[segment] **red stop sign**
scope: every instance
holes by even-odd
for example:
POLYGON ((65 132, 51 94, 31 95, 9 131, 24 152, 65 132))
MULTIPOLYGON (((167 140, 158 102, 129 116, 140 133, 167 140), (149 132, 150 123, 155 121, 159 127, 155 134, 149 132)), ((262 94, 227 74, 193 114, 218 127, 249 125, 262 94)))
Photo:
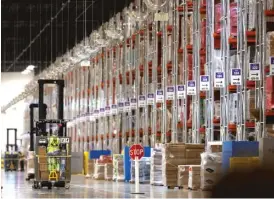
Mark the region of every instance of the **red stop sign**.
POLYGON ((131 159, 134 160, 135 160, 136 156, 139 161, 144 155, 144 148, 139 144, 134 144, 136 145, 132 145, 130 148, 129 153, 131 159))

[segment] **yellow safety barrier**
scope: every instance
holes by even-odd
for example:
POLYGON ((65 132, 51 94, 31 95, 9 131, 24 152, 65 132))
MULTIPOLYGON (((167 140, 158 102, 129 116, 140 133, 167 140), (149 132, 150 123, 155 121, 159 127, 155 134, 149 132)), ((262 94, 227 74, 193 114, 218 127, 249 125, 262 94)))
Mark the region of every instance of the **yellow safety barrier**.
POLYGON ((88 168, 89 156, 89 152, 84 152, 84 156, 83 161, 84 161, 83 165, 84 169, 84 175, 87 175, 88 173, 88 168))
POLYGON ((51 172, 50 170, 49 179, 50 180, 58 181, 58 176, 56 172, 56 170, 52 170, 51 172))
POLYGON ((259 167, 260 167, 260 162, 259 157, 232 157, 234 158, 230 158, 230 171, 242 171, 246 170, 255 169, 259 167))

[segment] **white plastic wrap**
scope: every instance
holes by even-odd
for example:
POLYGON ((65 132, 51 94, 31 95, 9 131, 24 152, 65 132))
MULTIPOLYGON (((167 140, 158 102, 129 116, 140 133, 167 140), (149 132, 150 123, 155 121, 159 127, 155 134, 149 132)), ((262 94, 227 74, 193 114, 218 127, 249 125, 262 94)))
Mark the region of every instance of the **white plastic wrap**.
POLYGON ((150 183, 154 185, 161 185, 163 184, 162 179, 162 148, 161 144, 157 144, 154 146, 156 147, 151 149, 151 178, 150 183))
POLYGON ((266 65, 270 65, 270 56, 274 56, 274 31, 270 32, 268 32, 266 36, 266 60, 265 58, 266 62, 266 65))
MULTIPOLYGON (((143 157, 143 158, 139 160, 139 182, 144 183, 149 183, 150 181, 150 174, 151 162, 151 158, 149 157, 143 157)), ((135 161, 131 160, 131 181, 134 182, 135 180, 135 161)))
POLYGON ((222 153, 212 153, 206 152, 201 154, 201 189, 204 190, 211 190, 213 187, 219 180, 222 176, 222 153))
POLYGON ((105 165, 103 164, 95 164, 94 179, 99 180, 104 180, 104 179, 105 174, 104 176, 105 171, 104 173, 105 169, 105 165))
POLYGON ((125 179, 124 174, 124 166, 123 155, 119 154, 114 154, 113 157, 113 179, 116 180, 120 181, 125 179))

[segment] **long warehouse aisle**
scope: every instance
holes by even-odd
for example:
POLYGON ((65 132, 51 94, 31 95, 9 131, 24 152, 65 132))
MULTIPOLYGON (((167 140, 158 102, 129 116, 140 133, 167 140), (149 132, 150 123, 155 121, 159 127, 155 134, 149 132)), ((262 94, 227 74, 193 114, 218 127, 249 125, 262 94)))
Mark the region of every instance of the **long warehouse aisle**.
POLYGON ((172 189, 168 189, 164 187, 160 186, 151 186, 148 184, 143 184, 140 186, 140 190, 145 193, 142 195, 134 195, 130 194, 134 191, 134 184, 120 182, 104 181, 97 181, 89 179, 85 179, 83 176, 77 175, 72 176, 71 188, 66 190, 62 188, 54 188, 51 190, 44 188, 41 190, 36 190, 32 189, 32 182, 26 182, 24 178, 24 173, 20 172, 2 172, 2 182, 4 186, 2 192, 2 198, 135 198, 200 198, 204 198, 209 196, 209 192, 196 191, 172 189))

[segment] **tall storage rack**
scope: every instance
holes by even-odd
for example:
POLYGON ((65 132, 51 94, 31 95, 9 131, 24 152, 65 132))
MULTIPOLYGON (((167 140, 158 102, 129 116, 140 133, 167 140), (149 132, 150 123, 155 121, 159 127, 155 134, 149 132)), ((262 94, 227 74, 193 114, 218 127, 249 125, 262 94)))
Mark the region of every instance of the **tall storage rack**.
MULTIPOLYGON (((274 55, 270 45, 273 32, 274 4, 271 0, 266 1, 260 0, 194 0, 158 1, 158 5, 152 5, 149 0, 138 0, 113 17, 109 22, 104 24, 80 45, 89 45, 95 48, 96 52, 91 55, 89 60, 85 60, 72 66, 64 76, 65 82, 65 118, 72 120, 68 125, 68 135, 72 137, 72 151, 76 152, 85 150, 102 149, 109 149, 115 154, 120 153, 125 145, 130 145, 134 142, 153 147, 157 143, 179 142, 188 143, 198 143, 216 140, 248 140, 253 136, 257 139, 266 136, 271 130, 269 124, 273 114, 273 66, 270 62, 270 57, 274 55), (110 32, 117 32, 119 36, 114 37, 110 32)), ((48 103, 53 115, 55 109, 52 101, 54 94, 49 88, 48 93, 48 103)))

